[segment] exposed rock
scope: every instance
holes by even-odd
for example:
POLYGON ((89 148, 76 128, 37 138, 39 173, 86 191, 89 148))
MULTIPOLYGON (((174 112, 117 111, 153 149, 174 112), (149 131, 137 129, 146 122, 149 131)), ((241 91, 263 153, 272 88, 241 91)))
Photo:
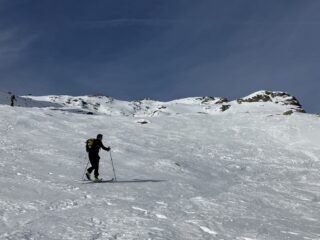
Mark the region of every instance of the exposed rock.
POLYGON ((293 110, 295 111, 304 113, 305 112, 298 100, 293 96, 285 92, 279 92, 265 91, 261 91, 251 95, 249 97, 237 99, 237 102, 240 104, 245 102, 249 103, 258 102, 274 102, 275 104, 288 105, 295 107, 293 110))
POLYGON ((149 121, 142 119, 140 119, 136 121, 136 123, 145 124, 151 123, 149 121))
POLYGON ((223 112, 227 110, 231 107, 231 105, 225 104, 223 104, 220 108, 221 111, 223 112))
POLYGON ((218 104, 228 103, 230 101, 226 98, 222 98, 215 103, 218 104))
POLYGON ((293 110, 291 110, 284 112, 283 115, 292 115, 293 114, 293 110))
POLYGON ((201 104, 210 104, 211 102, 215 102, 215 104, 220 104, 228 102, 228 99, 226 98, 217 98, 210 96, 207 96, 203 97, 199 97, 195 99, 201 101, 201 104))
POLYGON ((243 98, 237 99, 237 102, 240 104, 244 102, 250 102, 248 103, 257 102, 272 102, 272 100, 270 96, 268 95, 259 94, 250 98, 244 99, 243 98))
POLYGON ((201 104, 207 104, 215 100, 215 98, 210 96, 204 96, 206 97, 197 98, 197 100, 201 100, 201 104))

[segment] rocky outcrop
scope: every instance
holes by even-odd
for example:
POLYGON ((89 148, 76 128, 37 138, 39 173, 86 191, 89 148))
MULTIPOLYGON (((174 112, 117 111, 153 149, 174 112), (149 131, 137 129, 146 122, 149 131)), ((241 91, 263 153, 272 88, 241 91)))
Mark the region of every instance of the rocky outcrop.
POLYGON ((227 103, 228 101, 228 99, 226 98, 217 98, 209 96, 204 96, 206 97, 199 97, 194 99, 201 101, 199 102, 202 104, 218 104, 227 103))
POLYGON ((293 111, 299 112, 303 112, 304 114, 305 110, 302 107, 302 106, 297 99, 293 96, 285 92, 259 91, 244 98, 236 99, 239 104, 245 103, 264 102, 272 102, 276 104, 286 105, 290 107, 293 111))
POLYGON ((221 111, 223 112, 227 110, 231 107, 231 105, 225 104, 223 104, 220 108, 221 111))

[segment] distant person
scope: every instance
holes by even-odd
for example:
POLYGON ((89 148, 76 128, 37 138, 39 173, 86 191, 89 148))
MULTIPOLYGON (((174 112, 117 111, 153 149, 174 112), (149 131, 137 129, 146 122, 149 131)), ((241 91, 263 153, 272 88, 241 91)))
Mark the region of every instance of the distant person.
POLYGON ((15 95, 12 95, 11 98, 11 104, 12 108, 14 105, 14 101, 17 101, 15 95))
POLYGON ((88 180, 92 180, 91 178, 91 174, 93 170, 94 172, 94 176, 93 181, 100 181, 102 180, 98 178, 99 174, 99 162, 100 158, 99 154, 100 148, 101 148, 106 151, 110 151, 112 149, 109 147, 105 147, 102 142, 103 136, 102 134, 98 134, 96 139, 88 139, 86 143, 86 149, 88 153, 90 164, 91 162, 91 167, 87 169, 86 176, 88 180))

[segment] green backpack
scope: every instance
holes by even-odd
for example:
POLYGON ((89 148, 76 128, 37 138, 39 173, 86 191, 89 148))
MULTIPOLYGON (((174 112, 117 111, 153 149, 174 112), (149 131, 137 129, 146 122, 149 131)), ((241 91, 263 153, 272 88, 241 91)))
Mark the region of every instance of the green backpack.
POLYGON ((86 150, 88 153, 91 149, 93 145, 95 139, 91 138, 87 140, 86 143, 86 150))

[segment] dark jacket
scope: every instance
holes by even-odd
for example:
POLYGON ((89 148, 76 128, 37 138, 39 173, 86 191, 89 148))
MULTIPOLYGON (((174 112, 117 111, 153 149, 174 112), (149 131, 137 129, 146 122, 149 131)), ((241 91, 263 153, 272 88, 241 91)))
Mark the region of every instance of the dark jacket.
POLYGON ((105 147, 102 142, 98 139, 94 139, 94 141, 90 150, 90 152, 97 153, 99 153, 101 147, 104 150, 109 151, 110 149, 109 147, 105 147))

